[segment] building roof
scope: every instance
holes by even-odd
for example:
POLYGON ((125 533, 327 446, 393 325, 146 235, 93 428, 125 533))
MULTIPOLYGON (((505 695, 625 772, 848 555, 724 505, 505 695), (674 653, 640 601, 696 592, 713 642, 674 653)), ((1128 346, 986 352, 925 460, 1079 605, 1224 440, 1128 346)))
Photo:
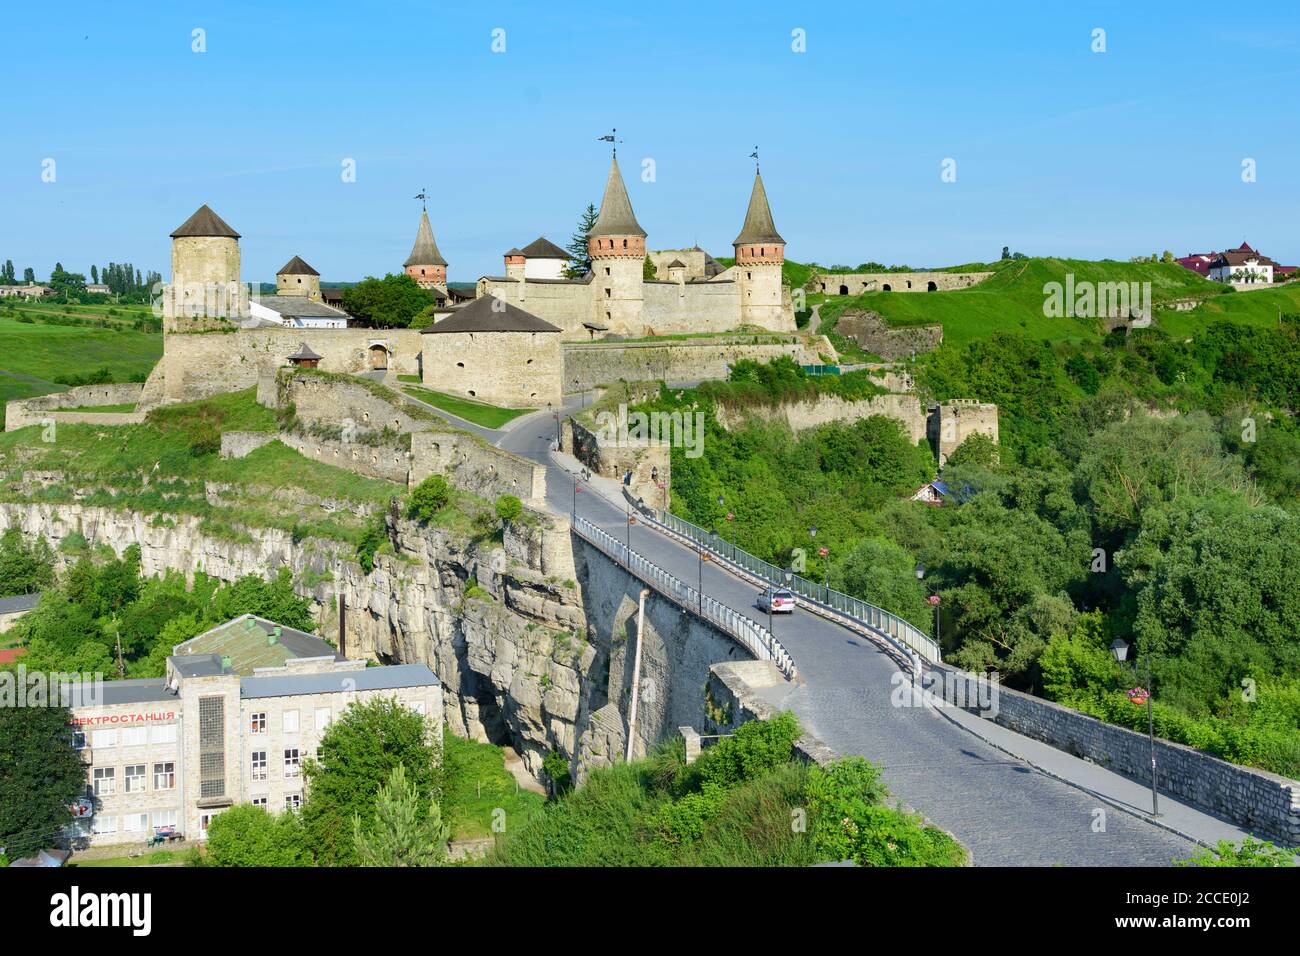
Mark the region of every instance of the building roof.
POLYGON ((1272 266, 1277 264, 1272 260, 1243 245, 1245 251, 1241 248, 1226 251, 1219 254, 1212 264, 1213 267, 1230 267, 1243 265, 1250 262, 1256 262, 1262 266, 1272 266))
POLYGON ((171 234, 171 238, 188 237, 226 237, 238 239, 240 235, 231 227, 205 203, 188 219, 171 234))
POLYGON ((4 665, 12 663, 27 652, 27 647, 13 647, 15 648, 0 649, 0 665, 4 665))
POLYGON ((244 677, 240 682, 240 698, 249 699, 373 690, 384 690, 439 685, 438 679, 425 664, 407 664, 302 674, 244 677))
POLYGON ((640 226, 635 217, 619 168, 616 156, 613 156, 598 218, 589 235, 593 237, 616 236, 638 236, 644 238, 647 234, 640 226))
POLYGON ((512 247, 503 254, 504 257, 510 257, 523 256, 525 255, 523 251, 517 247, 512 247))
POLYGON ((346 290, 341 288, 326 287, 322 287, 320 291, 322 299, 329 301, 342 301, 343 295, 346 290))
POLYGON ((439 251, 435 241, 427 214, 427 210, 422 210, 421 218, 414 246, 403 266, 411 266, 432 265, 445 267, 447 263, 439 251))
POLYGON ((318 636, 288 627, 283 627, 263 618, 245 614, 174 647, 175 657, 191 655, 230 657, 232 671, 244 676, 251 675, 256 668, 283 666, 289 659, 327 657, 336 660, 342 660, 333 647, 318 636))
POLYGON ((294 255, 277 273, 277 275, 313 275, 318 276, 321 274, 298 256, 294 255))
POLYGON ((784 240, 776 230, 761 176, 757 171, 745 220, 741 231, 734 241, 733 245, 761 242, 780 243, 784 244, 784 240))
POLYGON ((8 614, 23 611, 28 611, 35 607, 42 596, 41 592, 30 594, 16 595, 0 598, 0 614, 8 614))
POLYGON ((561 332, 559 328, 524 310, 488 294, 480 297, 462 307, 453 315, 422 330, 423 334, 470 332, 561 332))
POLYGON ((314 352, 305 341, 300 344, 299 349, 293 354, 287 357, 290 361, 297 360, 321 360, 323 357, 314 352))
POLYGON ((667 263, 666 268, 670 269, 677 268, 685 268, 685 264, 679 259, 674 258, 671 262, 667 263))
POLYGON ((347 313, 323 302, 317 301, 306 296, 286 295, 270 295, 254 298, 256 303, 283 316, 298 317, 316 317, 347 318, 347 313))
POLYGON ((105 680, 97 684, 84 685, 80 683, 73 683, 66 686, 66 692, 60 695, 68 707, 109 706, 175 700, 175 695, 167 689, 165 678, 150 678, 148 679, 105 680))
POLYGON ((566 251, 544 237, 540 237, 522 248, 522 252, 527 258, 568 260, 569 256, 566 251))

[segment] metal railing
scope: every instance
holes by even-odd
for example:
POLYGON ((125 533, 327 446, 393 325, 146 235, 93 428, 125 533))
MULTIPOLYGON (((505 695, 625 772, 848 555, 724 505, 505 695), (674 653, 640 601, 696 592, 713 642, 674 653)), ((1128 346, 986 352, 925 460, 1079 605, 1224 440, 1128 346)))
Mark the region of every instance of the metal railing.
POLYGON ((626 544, 584 518, 574 515, 571 519, 573 531, 604 553, 635 576, 688 611, 711 623, 737 641, 757 659, 773 661, 786 678, 793 680, 797 673, 793 660, 784 647, 767 628, 726 605, 688 585, 636 552, 629 550, 626 544))
POLYGON ((888 639, 906 653, 914 652, 927 662, 941 662, 941 652, 936 642, 913 625, 888 611, 793 573, 787 582, 785 570, 764 561, 694 524, 668 512, 643 505, 640 510, 652 520, 668 530, 773 586, 787 588, 812 604, 847 618, 888 639))

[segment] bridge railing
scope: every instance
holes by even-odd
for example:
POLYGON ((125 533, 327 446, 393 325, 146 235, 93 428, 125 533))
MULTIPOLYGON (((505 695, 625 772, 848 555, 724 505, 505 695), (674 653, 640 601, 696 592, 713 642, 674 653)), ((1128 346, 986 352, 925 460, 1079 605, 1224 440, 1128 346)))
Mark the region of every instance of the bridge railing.
POLYGON ((787 582, 785 570, 766 562, 696 525, 664 510, 642 506, 641 510, 662 526, 718 557, 730 562, 773 586, 788 588, 809 602, 847 618, 888 638, 894 643, 930 662, 941 662, 941 652, 936 642, 913 625, 888 611, 814 581, 792 573, 787 582))
POLYGON ((629 550, 626 544, 584 518, 575 515, 571 518, 573 531, 646 583, 685 609, 711 623, 740 643, 757 659, 773 661, 784 676, 793 680, 797 673, 793 660, 784 647, 767 628, 730 607, 688 585, 636 552, 629 550))

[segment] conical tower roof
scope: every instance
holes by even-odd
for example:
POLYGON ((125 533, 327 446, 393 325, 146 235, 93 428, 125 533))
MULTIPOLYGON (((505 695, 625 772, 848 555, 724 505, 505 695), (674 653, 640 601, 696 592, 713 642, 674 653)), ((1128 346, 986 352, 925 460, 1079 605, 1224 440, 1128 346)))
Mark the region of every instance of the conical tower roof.
POLYGON ((776 230, 761 175, 757 171, 744 224, 740 233, 734 241, 733 245, 768 242, 784 244, 784 240, 776 230))
POLYGON ((598 218, 590 233, 591 237, 618 236, 636 236, 644 238, 647 234, 640 226, 635 217, 615 156, 612 160, 609 174, 598 218))
POLYGON ((276 275, 313 275, 318 276, 321 274, 298 256, 296 255, 278 271, 276 275))
POLYGON ((239 239, 240 235, 231 227, 205 203, 199 209, 171 234, 171 238, 186 237, 225 237, 239 239))
POLYGON ((422 211, 421 219, 416 240, 410 255, 403 266, 446 266, 447 262, 442 256, 437 247, 426 211, 422 211))

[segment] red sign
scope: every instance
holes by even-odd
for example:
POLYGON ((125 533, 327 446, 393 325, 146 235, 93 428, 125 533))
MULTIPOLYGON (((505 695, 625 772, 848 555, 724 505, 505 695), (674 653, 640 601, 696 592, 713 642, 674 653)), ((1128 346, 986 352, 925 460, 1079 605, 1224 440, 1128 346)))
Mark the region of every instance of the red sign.
POLYGON ((176 718, 175 712, 160 712, 154 713, 116 714, 86 717, 74 717, 72 723, 76 725, 87 725, 124 723, 170 721, 176 718))

